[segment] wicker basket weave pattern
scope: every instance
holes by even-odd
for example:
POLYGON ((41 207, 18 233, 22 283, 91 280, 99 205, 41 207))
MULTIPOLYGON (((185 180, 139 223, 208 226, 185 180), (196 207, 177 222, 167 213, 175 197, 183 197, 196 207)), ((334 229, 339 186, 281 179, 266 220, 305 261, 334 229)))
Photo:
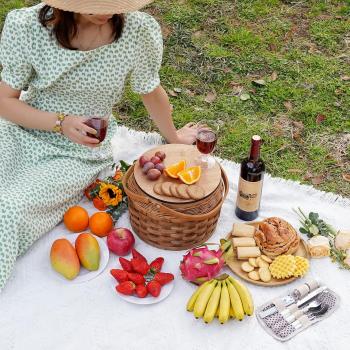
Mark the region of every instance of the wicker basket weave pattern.
POLYGON ((228 191, 228 181, 225 172, 221 169, 222 178, 219 185, 215 191, 205 198, 194 202, 186 203, 165 203, 149 196, 140 189, 135 180, 132 166, 123 178, 123 184, 125 191, 128 196, 130 221, 134 230, 142 240, 151 245, 162 249, 173 250, 185 250, 206 242, 215 230, 222 206, 228 191))

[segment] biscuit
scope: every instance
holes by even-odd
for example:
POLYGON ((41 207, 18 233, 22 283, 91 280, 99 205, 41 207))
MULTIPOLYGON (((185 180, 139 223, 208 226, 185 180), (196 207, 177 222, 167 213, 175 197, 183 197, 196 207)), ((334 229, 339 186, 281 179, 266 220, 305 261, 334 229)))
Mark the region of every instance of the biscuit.
POLYGON ((179 184, 181 185, 177 185, 176 190, 179 198, 186 199, 191 199, 191 198, 188 193, 187 191, 188 185, 184 184, 179 184))
POLYGON ((258 265, 256 261, 256 258, 249 258, 248 260, 249 264, 253 266, 254 267, 258 267, 258 265))
POLYGON ((241 269, 246 272, 250 272, 254 270, 254 267, 253 266, 248 263, 250 262, 243 262, 241 265, 241 269))
POLYGON ((257 259, 256 257, 256 262, 259 268, 265 267, 268 268, 269 266, 269 264, 260 257, 258 257, 257 259))
POLYGON ((253 280, 255 281, 259 281, 260 279, 260 277, 258 271, 252 271, 248 273, 248 277, 253 280))
POLYGON ((204 197, 205 193, 204 189, 201 187, 197 185, 192 185, 187 188, 187 191, 191 199, 198 200, 204 197))
POLYGON ((171 183, 170 188, 170 192, 173 197, 179 198, 179 196, 176 187, 177 189, 178 184, 174 183, 171 183))
POLYGON ((268 267, 260 267, 258 271, 260 278, 263 282, 269 282, 271 279, 272 278, 271 273, 268 267))
POLYGON ((272 263, 273 260, 269 257, 265 255, 261 255, 261 259, 262 259, 268 263, 270 263, 268 264, 272 263))
POLYGON ((171 192, 170 191, 170 187, 172 183, 170 182, 165 182, 161 184, 161 188, 163 195, 170 197, 172 196, 171 192))
POLYGON ((153 190, 156 194, 163 195, 162 188, 161 190, 162 183, 156 183, 153 188, 153 190))

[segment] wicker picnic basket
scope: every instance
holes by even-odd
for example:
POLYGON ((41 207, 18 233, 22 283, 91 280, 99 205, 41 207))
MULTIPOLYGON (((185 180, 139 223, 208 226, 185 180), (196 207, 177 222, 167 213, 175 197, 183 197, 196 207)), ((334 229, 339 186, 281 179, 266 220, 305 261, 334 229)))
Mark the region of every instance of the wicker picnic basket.
POLYGON ((219 186, 208 196, 200 200, 188 203, 170 203, 161 201, 149 196, 143 192, 136 182, 134 174, 134 166, 131 166, 123 178, 123 183, 124 189, 128 197, 130 221, 133 229, 143 241, 151 245, 162 249, 173 250, 183 250, 188 249, 206 242, 215 230, 220 213, 222 205, 227 195, 229 186, 227 176, 221 167, 221 178, 219 186))

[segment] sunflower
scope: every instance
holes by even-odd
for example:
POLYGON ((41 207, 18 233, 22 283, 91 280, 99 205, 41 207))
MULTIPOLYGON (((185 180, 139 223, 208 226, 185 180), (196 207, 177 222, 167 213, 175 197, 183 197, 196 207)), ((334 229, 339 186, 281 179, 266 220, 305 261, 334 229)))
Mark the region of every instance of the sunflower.
POLYGON ((107 206, 117 206, 122 200, 122 191, 116 186, 112 184, 110 184, 102 183, 100 187, 99 196, 104 202, 107 206))

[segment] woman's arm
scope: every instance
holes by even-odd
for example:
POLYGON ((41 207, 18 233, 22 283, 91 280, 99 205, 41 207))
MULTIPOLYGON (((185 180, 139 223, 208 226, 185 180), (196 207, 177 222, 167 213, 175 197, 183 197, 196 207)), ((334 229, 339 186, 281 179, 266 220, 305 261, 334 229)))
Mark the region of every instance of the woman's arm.
MULTIPOLYGON (((19 100, 20 91, 12 88, 4 82, 0 82, 0 116, 14 123, 27 128, 34 129, 38 129, 48 131, 52 131, 57 119, 57 114, 38 110, 19 100)), ((88 146, 95 146, 99 141, 93 138, 88 137, 82 134, 81 131, 92 133, 96 133, 96 131, 84 124, 85 119, 74 116, 67 116, 62 124, 62 133, 74 142, 88 146)))
POLYGON ((162 86, 158 86, 158 87, 148 94, 142 95, 142 99, 145 106, 149 114, 159 129, 160 132, 166 140, 170 143, 174 143, 193 144, 196 138, 197 129, 188 125, 178 130, 174 126, 172 118, 172 109, 170 105, 168 96, 162 86))

